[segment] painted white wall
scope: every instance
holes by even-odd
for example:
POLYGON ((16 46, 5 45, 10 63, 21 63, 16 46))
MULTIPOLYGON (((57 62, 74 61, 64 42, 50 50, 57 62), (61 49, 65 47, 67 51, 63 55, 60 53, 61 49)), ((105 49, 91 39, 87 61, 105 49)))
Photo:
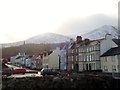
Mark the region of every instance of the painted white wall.
POLYGON ((59 69, 59 59, 60 55, 59 57, 60 53, 60 48, 57 47, 53 52, 54 53, 51 53, 48 57, 49 61, 48 59, 48 68, 59 69))
POLYGON ((118 55, 114 55, 116 56, 112 56, 101 57, 101 67, 103 71, 104 72, 113 72, 112 66, 114 66, 112 65, 116 66, 116 71, 114 71, 115 72, 120 72, 118 68, 119 63, 117 62, 119 62, 118 55), (106 65, 108 70, 109 71, 105 71, 104 68, 106 65), (115 60, 112 60, 113 58, 114 57, 115 60))
POLYGON ((100 48, 101 50, 100 55, 104 54, 104 53, 113 47, 117 47, 117 46, 114 42, 113 40, 112 42, 112 37, 109 33, 107 36, 106 34, 105 40, 101 41, 100 48))

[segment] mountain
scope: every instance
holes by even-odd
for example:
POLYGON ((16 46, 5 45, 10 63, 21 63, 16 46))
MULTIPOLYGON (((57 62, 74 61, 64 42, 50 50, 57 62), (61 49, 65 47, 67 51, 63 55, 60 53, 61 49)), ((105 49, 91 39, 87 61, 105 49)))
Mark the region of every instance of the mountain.
POLYGON ((107 34, 111 34, 113 38, 118 38, 118 32, 120 34, 118 31, 119 30, 115 27, 110 25, 105 25, 101 27, 89 32, 82 35, 80 35, 84 38, 88 38, 93 40, 98 39, 105 38, 106 33, 107 34))
POLYGON ((38 44, 43 43, 57 43, 68 42, 70 39, 71 38, 63 35, 52 33, 46 33, 44 34, 38 35, 31 38, 27 40, 26 39, 26 43, 34 43, 38 44))
MULTIPOLYGON (((75 41, 76 36, 79 35, 83 37, 84 38, 88 38, 92 40, 98 39, 105 38, 105 35, 108 34, 112 34, 113 38, 118 38, 118 32, 120 35, 120 31, 119 33, 118 30, 116 27, 109 25, 105 25, 101 27, 100 27, 89 32, 84 34, 75 34, 71 36, 70 34, 70 36, 66 36, 58 34, 52 33, 47 33, 35 36, 30 38, 26 40, 25 41, 26 45, 28 43, 33 43, 38 44, 43 43, 45 44, 50 43, 48 44, 57 43, 62 43, 67 42, 71 39, 69 38, 73 38, 75 41)), ((13 43, 3 44, 3 47, 7 47, 16 46, 23 45, 24 43, 24 41, 20 41, 20 42, 13 43)))

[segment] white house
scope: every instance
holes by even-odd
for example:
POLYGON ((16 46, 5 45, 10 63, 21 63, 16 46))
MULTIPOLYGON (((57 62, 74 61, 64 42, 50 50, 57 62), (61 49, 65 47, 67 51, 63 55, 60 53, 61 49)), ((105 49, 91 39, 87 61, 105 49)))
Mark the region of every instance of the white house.
POLYGON ((60 65, 59 63, 60 59, 60 48, 57 47, 49 56, 48 59, 48 68, 59 69, 60 65))
POLYGON ((25 61, 28 56, 24 53, 17 53, 19 54, 10 58, 10 62, 15 65, 21 66, 25 66, 26 61, 25 61))
POLYGON ((105 39, 101 41, 100 45, 100 49, 101 49, 100 55, 104 54, 105 52, 114 47, 117 47, 117 45, 112 39, 112 35, 110 34, 106 34, 105 39))
POLYGON ((119 72, 120 74, 120 39, 112 39, 112 37, 109 33, 108 36, 107 34, 105 40, 101 42, 101 68, 103 71, 104 72, 108 72, 112 73, 113 72, 117 72, 118 73, 119 72))
POLYGON ((60 65, 59 66, 60 56, 60 48, 57 47, 53 52, 49 54, 47 53, 43 58, 42 65, 43 63, 43 68, 50 68, 55 69, 59 69, 60 65))

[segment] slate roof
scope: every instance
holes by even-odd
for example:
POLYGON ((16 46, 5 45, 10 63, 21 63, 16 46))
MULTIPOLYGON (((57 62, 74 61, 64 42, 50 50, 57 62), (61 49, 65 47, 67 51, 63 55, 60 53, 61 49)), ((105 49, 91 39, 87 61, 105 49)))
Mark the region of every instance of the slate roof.
POLYGON ((116 48, 112 48, 110 49, 102 55, 101 56, 101 57, 108 56, 120 55, 120 47, 114 47, 116 48))
POLYGON ((120 46, 120 39, 113 39, 114 42, 119 46, 120 46))

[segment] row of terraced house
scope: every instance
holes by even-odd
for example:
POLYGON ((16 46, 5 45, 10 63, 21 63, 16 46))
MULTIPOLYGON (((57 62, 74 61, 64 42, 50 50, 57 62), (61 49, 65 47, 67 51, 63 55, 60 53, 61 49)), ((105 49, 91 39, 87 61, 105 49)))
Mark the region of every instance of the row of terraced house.
POLYGON ((50 50, 51 51, 46 51, 42 52, 39 54, 30 55, 23 52, 24 53, 19 53, 16 55, 11 57, 10 60, 11 63, 16 66, 23 67, 27 67, 33 69, 39 69, 39 70, 43 68, 48 68, 59 69, 60 64, 59 66, 59 59, 60 49, 58 46, 56 49, 52 51, 50 50))
POLYGON ((84 39, 80 36, 78 36, 76 37, 76 41, 70 40, 70 43, 68 43, 61 49, 62 48, 57 48, 54 50, 49 52, 47 51, 42 53, 38 55, 34 55, 30 56, 30 55, 21 54, 19 53, 18 55, 11 57, 11 62, 14 64, 34 68, 40 69, 41 68, 51 68, 65 70, 72 70, 77 72, 86 71, 97 70, 101 70, 104 72, 120 72, 120 39, 114 39, 111 34, 107 34, 105 37, 105 38, 97 40, 84 39))
MULTIPOLYGON (((112 38, 112 36, 111 34, 107 34, 105 37, 105 38, 97 40, 93 40, 85 39, 83 40, 81 36, 77 36, 76 41, 71 40, 69 45, 66 45, 67 48, 65 49, 66 51, 65 50, 66 53, 66 57, 63 59, 61 59, 62 63, 64 60, 64 66, 63 64, 64 69, 66 68, 68 70, 73 70, 78 72, 82 71, 97 70, 102 70, 104 72, 120 72, 120 39, 116 39, 112 38)), ((62 56, 64 56, 63 54, 62 56)))

